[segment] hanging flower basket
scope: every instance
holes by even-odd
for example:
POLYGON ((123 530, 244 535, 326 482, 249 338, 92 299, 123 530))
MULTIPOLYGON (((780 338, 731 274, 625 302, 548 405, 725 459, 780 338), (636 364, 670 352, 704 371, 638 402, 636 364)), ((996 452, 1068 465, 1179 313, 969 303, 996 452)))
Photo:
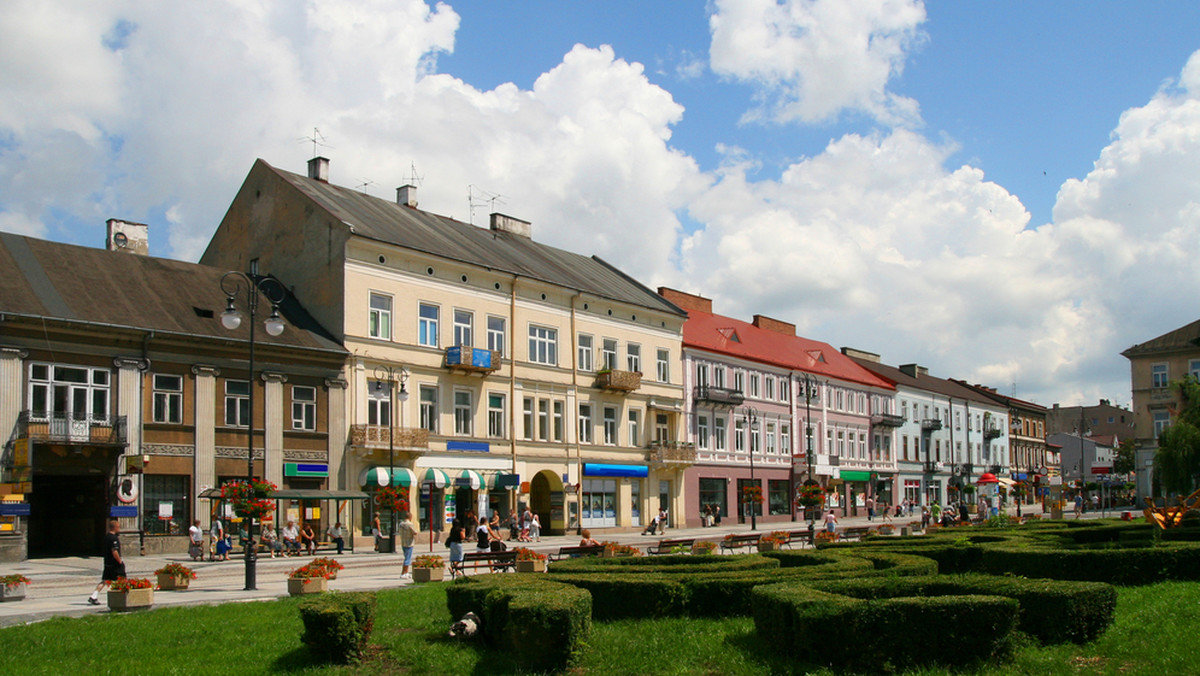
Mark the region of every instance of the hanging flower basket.
POLYGON ((235 514, 239 517, 260 520, 265 520, 275 512, 275 503, 272 497, 277 490, 277 486, 270 482, 258 479, 251 480, 236 480, 225 483, 221 489, 221 498, 231 503, 235 514))
POLYGON ((763 495, 761 486, 751 486, 746 486, 743 490, 742 502, 746 504, 763 504, 763 495))
POLYGON ((802 485, 797 492, 797 504, 807 509, 817 507, 823 505, 825 501, 825 491, 820 485, 815 483, 802 485))

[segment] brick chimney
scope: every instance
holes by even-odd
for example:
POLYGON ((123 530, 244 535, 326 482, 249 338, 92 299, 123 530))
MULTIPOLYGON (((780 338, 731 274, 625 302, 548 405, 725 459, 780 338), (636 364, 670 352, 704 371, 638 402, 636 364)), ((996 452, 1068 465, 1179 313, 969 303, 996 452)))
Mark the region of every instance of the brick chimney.
POLYGON ((328 183, 329 173, 329 159, 322 157, 314 157, 308 161, 308 177, 322 182, 328 183))
POLYGON ((115 219, 108 219, 106 223, 106 249, 110 251, 120 251, 148 257, 148 225, 115 219))
POLYGON ((923 376, 928 375, 928 368, 916 364, 905 364, 898 367, 900 371, 911 377, 916 378, 923 376))
POLYGON ((494 231, 501 231, 529 239, 532 239, 531 230, 531 223, 513 217, 498 213, 492 213, 490 216, 490 229, 494 231))
POLYGON ((682 309, 686 310, 702 312, 712 314, 712 301, 710 299, 676 290, 665 287, 659 287, 657 293, 664 298, 682 309))
POLYGON ((796 337, 796 328, 794 324, 789 323, 762 315, 755 314, 753 318, 752 324, 759 328, 792 337, 796 337))
POLYGON ((849 347, 842 347, 841 351, 845 356, 875 363, 881 363, 881 356, 878 354, 855 348, 849 347))

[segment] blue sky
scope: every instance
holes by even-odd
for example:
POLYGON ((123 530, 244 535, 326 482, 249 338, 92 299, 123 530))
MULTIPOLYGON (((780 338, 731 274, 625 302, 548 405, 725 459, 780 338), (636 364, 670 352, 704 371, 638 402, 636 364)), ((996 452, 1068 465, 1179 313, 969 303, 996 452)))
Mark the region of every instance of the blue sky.
POLYGON ((151 253, 195 261, 255 158, 301 173, 313 147, 298 140, 320 128, 335 181, 388 199, 416 166, 422 208, 468 220, 468 186, 502 195, 496 209, 533 222, 535 239, 612 261, 650 286, 667 285, 712 297, 717 312, 745 319, 758 312, 796 323, 806 337, 878 352, 888 364, 919 362, 936 375, 978 381, 1046 404, 1129 398, 1128 366, 1119 351, 1194 320, 1200 289, 1193 260, 1200 230, 1200 6, 1193 2, 921 2, 914 0, 712 0, 708 2, 421 2, 417 0, 296 0, 265 5, 219 0, 195 8, 134 0, 111 3, 11 0, 0 9, 0 230, 93 246, 103 241, 103 220, 114 216, 151 224, 151 253))

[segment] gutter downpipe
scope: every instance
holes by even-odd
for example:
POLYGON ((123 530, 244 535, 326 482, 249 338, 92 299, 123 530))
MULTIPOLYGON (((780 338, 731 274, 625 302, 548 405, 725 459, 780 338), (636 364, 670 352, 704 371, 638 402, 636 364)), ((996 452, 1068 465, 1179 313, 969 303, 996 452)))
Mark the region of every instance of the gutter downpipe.
MULTIPOLYGON (((510 310, 509 319, 511 340, 509 362, 510 369, 509 386, 509 419, 510 451, 512 474, 517 474, 517 436, 515 428, 515 412, 517 404, 515 393, 515 359, 516 327, 515 317, 516 303, 516 287, 519 276, 514 274, 510 286, 510 310)), ((510 495, 509 514, 511 519, 517 509, 520 491, 519 484, 510 495)))
MULTIPOLYGON (((576 394, 576 403, 578 407, 579 388, 578 381, 578 358, 576 314, 576 302, 582 297, 582 291, 578 291, 571 299, 570 331, 571 333, 569 342, 571 354, 572 387, 576 394)), ((582 534, 581 508, 579 506, 579 499, 582 481, 582 454, 578 430, 575 436, 575 445, 577 465, 577 474, 576 503, 579 516, 577 520, 577 536, 582 534)), ((569 526, 569 522, 564 524, 564 532, 569 526)))

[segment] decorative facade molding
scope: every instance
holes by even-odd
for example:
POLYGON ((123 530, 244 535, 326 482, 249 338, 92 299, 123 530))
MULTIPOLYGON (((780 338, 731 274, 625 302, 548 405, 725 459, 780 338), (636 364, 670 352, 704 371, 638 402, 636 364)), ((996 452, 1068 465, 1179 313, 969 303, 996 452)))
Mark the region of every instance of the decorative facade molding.
POLYGON ((260 374, 261 379, 265 382, 270 383, 286 383, 288 379, 287 375, 283 373, 273 372, 267 372, 265 371, 260 374))
POLYGON ((26 359, 28 357, 29 353, 27 349, 14 347, 0 346, 0 357, 15 358, 22 360, 26 359))
POLYGON ((344 378, 338 377, 336 378, 327 378, 323 381, 327 389, 348 389, 348 383, 344 378))
POLYGON ((284 449, 283 454, 283 459, 293 461, 310 461, 325 462, 329 459, 327 452, 323 450, 298 450, 284 449))
POLYGON ((216 366, 200 364, 196 364, 192 366, 191 371, 194 375, 201 376, 201 375, 215 378, 220 375, 220 369, 216 366))
MULTIPOLYGON (((247 448, 241 446, 237 447, 217 446, 215 449, 215 457, 220 458, 228 458, 245 460, 247 455, 247 448)), ((254 448, 253 459, 264 459, 264 449, 258 448, 254 448)))
POLYGON ((134 367, 141 371, 147 371, 150 367, 149 360, 141 357, 118 356, 113 359, 114 368, 121 369, 130 367, 134 367))
POLYGON ((184 457, 190 457, 195 455, 195 449, 193 445, 177 444, 142 444, 142 454, 184 457))

